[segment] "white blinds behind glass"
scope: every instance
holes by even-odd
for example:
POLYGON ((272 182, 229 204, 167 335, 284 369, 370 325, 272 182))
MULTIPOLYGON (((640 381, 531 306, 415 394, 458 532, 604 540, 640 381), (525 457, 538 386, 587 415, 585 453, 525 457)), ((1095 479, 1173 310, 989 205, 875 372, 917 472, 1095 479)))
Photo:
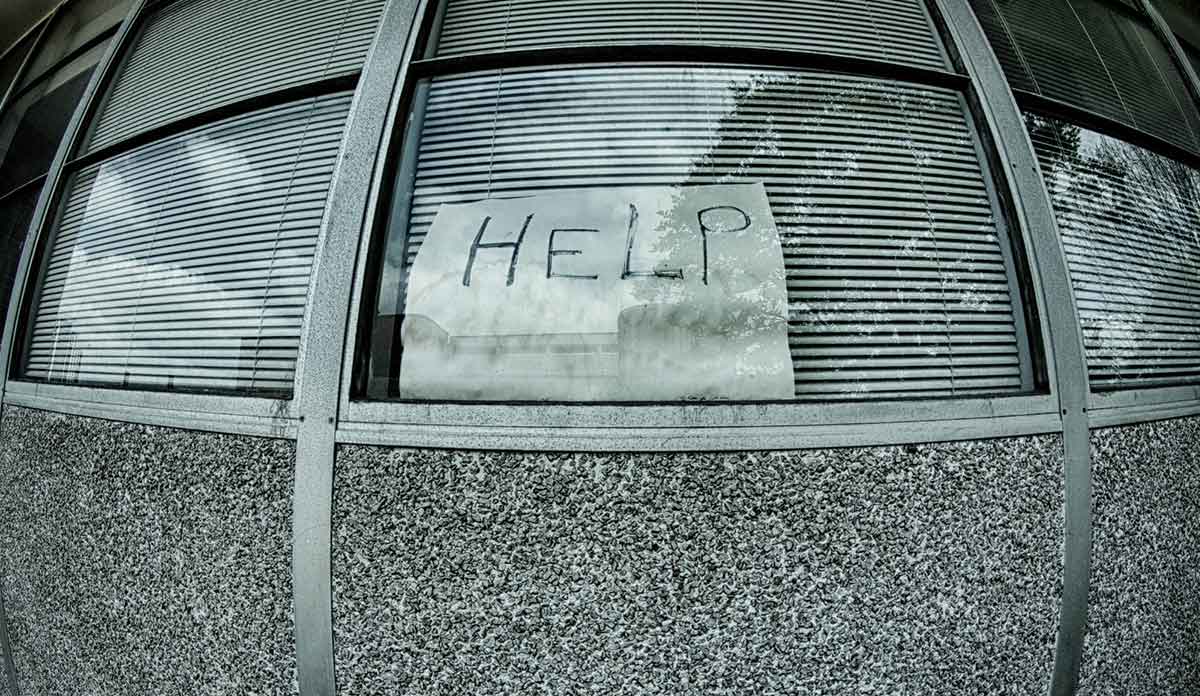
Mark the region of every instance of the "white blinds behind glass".
POLYGON ((696 42, 814 51, 912 64, 939 70, 947 67, 922 0, 664 0, 601 2, 594 0, 507 0, 449 0, 438 47, 439 55, 612 42, 696 42))
POLYGON ((109 145, 156 126, 243 99, 331 77, 353 73, 360 69, 376 28, 384 0, 182 0, 167 6, 149 19, 105 101, 88 144, 89 151, 109 145))
POLYGON ((78 172, 71 183, 55 232, 36 310, 25 376, 61 382, 154 388, 290 392, 312 257, 351 96, 346 93, 292 103, 220 122, 147 145, 78 172))
POLYGON ((800 398, 866 398, 1015 392, 1021 388, 1018 345, 1004 259, 979 161, 959 95, 951 91, 888 81, 814 73, 649 65, 491 71, 433 80, 421 138, 406 262, 410 264, 440 204, 496 197, 517 197, 555 189, 764 181, 784 245, 796 394, 800 398))
POLYGON ((1062 235, 1084 336, 1092 389, 1107 389, 1187 383, 1200 379, 1200 172, 1136 146, 1064 122, 1030 116, 1028 121, 1062 235))

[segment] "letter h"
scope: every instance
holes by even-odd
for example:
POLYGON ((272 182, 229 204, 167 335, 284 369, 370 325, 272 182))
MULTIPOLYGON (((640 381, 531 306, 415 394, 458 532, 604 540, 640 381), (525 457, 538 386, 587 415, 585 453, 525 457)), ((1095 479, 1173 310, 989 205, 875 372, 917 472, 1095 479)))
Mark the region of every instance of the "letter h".
POLYGON ((471 276, 478 249, 505 248, 511 248, 512 252, 507 275, 506 286, 510 286, 514 283, 515 270, 521 243, 531 221, 534 215, 530 214, 526 218, 519 234, 515 242, 503 242, 481 243, 482 238, 492 217, 486 216, 470 248, 467 262, 462 281, 463 286, 470 287, 471 276))

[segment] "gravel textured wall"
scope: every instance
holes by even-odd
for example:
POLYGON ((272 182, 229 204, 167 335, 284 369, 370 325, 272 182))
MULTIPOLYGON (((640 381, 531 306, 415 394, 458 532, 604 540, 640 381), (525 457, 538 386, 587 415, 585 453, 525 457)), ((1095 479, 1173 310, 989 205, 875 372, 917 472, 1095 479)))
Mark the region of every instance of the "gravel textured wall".
POLYGON ((0 570, 22 696, 287 694, 295 692, 291 609, 290 546, 291 494, 294 448, 290 442, 200 433, 66 416, 10 407, 3 411, 0 465, 0 570))
POLYGON ((460 453, 362 447, 342 447, 337 460, 334 531, 335 654, 341 694, 848 694, 1045 693, 1051 669, 1061 570, 1061 444, 1057 436, 942 445, 761 454, 663 455, 563 455, 460 453))
POLYGON ((1089 696, 1116 694, 1128 696, 1200 695, 1200 417, 1094 431, 1092 437, 1094 494, 1093 563, 1088 632, 1085 641, 1080 693, 1089 696))

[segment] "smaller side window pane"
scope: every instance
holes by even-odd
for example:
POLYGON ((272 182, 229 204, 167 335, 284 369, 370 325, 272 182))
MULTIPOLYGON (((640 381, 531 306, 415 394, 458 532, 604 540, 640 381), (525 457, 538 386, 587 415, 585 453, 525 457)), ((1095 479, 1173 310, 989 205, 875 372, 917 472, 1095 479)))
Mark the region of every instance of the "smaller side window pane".
POLYGON ((0 58, 0 99, 2 99, 15 77, 32 46, 39 31, 37 26, 30 31, 0 58))
POLYGON ((1166 46, 1141 13, 1126 10, 1107 0, 1047 0, 1036 2, 998 0, 970 0, 1014 89, 1029 91, 1134 128, 1192 152, 1200 153, 1200 111, 1166 46))
POLYGON ((39 78, 57 63, 89 43, 105 32, 119 25, 128 10, 129 0, 76 0, 71 2, 53 19, 47 35, 39 47, 38 52, 23 80, 23 85, 27 85, 39 78))
POLYGON ((487 401, 839 400, 1022 393, 1022 349, 1003 237, 961 97, 953 91, 896 81, 805 71, 643 64, 483 71, 438 78, 417 87, 426 97, 409 135, 411 179, 400 179, 399 201, 410 202, 389 225, 381 261, 367 393, 371 398, 487 401))
POLYGON ((186 117, 268 93, 354 73, 362 67, 385 0, 180 0, 153 4, 145 14, 136 43, 131 46, 95 120, 86 149, 90 152, 186 117))
POLYGON ((89 82, 96 64, 106 48, 106 44, 100 44, 35 86, 12 104, 0 121, 0 195, 45 174, 58 148, 63 135, 89 82))
POLYGON ((68 183, 41 277, 36 312, 30 323, 23 377, 35 380, 159 390, 212 391, 282 395, 290 394, 313 253, 350 101, 345 93, 285 104, 214 123, 127 152, 78 171, 68 183))
POLYGON ((1200 172, 1161 155, 1060 120, 1027 114, 1026 120, 1053 203, 1066 254, 1083 331, 1090 378, 1093 390, 1191 383, 1200 380, 1200 172))
POLYGON ((17 267, 40 191, 40 187, 30 187, 0 198, 0 328, 4 325, 17 267))

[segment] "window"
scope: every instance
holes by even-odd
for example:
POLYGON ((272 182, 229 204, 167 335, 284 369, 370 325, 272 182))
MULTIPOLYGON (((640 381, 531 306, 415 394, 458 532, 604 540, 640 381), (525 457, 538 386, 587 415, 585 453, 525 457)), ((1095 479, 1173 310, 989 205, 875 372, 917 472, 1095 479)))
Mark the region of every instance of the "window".
POLYGON ((1020 394, 1036 388, 1014 253, 969 109, 966 78, 953 72, 923 3, 911 0, 833 6, 822 2, 640 4, 599 14, 590 3, 484 3, 449 0, 420 63, 393 194, 393 209, 378 238, 373 299, 368 304, 357 395, 401 400, 618 402, 834 400, 1020 394), (704 42, 745 44, 748 51, 705 49, 704 42), (612 59, 602 42, 630 44, 612 59), (666 32, 670 50, 645 44, 666 32))
POLYGON ((1041 3, 972 0, 1021 104, 1051 199, 1064 246, 1083 333, 1090 383, 1094 391, 1195 383, 1200 376, 1200 336, 1195 308, 1200 252, 1193 238, 1200 229, 1200 165, 1196 100, 1163 40, 1152 30, 1150 19, 1099 0, 1059 0, 1041 3))
POLYGON ((311 263, 354 88, 378 19, 382 1, 277 0, 248 4, 231 0, 181 0, 151 7, 88 130, 87 140, 69 163, 64 193, 40 257, 39 281, 26 323, 20 378, 58 383, 173 391, 218 392, 286 397, 291 394, 311 263))
POLYGON ((1005 0, 971 0, 973 5, 1011 84, 1026 105, 1035 103, 1030 97, 1041 97, 1052 102, 1036 101, 1040 110, 1053 109, 1063 105, 1131 128, 1191 153, 1200 153, 1200 116, 1196 104, 1166 45, 1154 31, 1148 19, 1123 4, 1105 0, 1047 0, 1040 2, 1005 0))
POLYGON ((23 91, 10 105, 0 126, 0 190, 10 190, 42 178, 46 173, 55 155, 68 124, 91 78, 93 70, 106 48, 102 43, 23 91))
POLYGON ((124 4, 113 0, 81 0, 61 6, 44 25, 32 31, 0 61, 0 96, 12 79, 11 89, 0 113, 0 294, 0 324, 4 321, 17 267, 47 171, 58 150, 65 131, 90 80, 95 66, 106 50, 108 42, 124 15, 124 4), (18 76, 18 69, 27 55, 24 68, 18 76))
POLYGON ((32 49, 38 35, 41 30, 40 24, 31 29, 4 52, 0 57, 0 100, 6 91, 10 88, 28 54, 32 49))
POLYGON ((1200 375, 1200 171, 1137 146, 1057 119, 1028 115, 1028 125, 1053 202, 1067 257, 1084 336, 1092 389, 1164 385, 1197 380, 1200 375))

